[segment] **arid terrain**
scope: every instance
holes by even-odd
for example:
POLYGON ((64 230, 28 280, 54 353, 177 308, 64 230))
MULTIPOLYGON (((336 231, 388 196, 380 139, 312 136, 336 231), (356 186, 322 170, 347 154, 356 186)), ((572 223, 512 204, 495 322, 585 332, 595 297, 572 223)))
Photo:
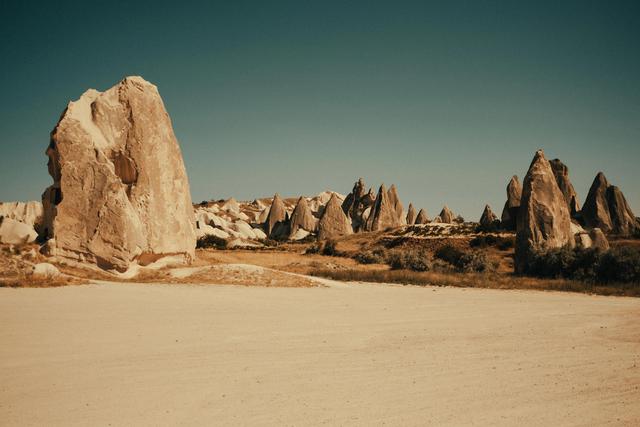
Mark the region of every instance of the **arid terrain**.
POLYGON ((326 280, 322 286, 307 288, 165 284, 109 283, 41 289, 0 288, 0 416, 3 425, 267 425, 639 425, 640 413, 640 299, 567 293, 335 283, 326 280))

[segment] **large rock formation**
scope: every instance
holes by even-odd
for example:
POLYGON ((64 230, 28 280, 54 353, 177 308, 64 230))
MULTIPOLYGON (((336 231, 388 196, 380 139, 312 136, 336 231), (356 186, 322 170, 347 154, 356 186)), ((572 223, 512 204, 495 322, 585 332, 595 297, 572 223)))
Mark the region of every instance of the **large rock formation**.
POLYGON ((413 225, 415 224, 417 215, 414 206, 410 203, 408 208, 408 212, 406 218, 406 223, 409 225, 413 225))
POLYGON ((8 217, 4 217, 0 216, 0 243, 13 244, 18 244, 31 243, 35 241, 38 235, 32 226, 8 217))
POLYGON ((315 232, 317 225, 317 221, 308 205, 307 201, 305 197, 300 197, 298 200, 290 219, 289 239, 295 239, 299 230, 304 230, 308 232, 315 232))
POLYGON ((557 183, 552 169, 542 150, 538 150, 536 153, 524 180, 521 202, 517 222, 515 265, 516 272, 526 272, 532 252, 539 249, 556 248, 566 246, 574 247, 574 235, 571 229, 571 221, 568 207, 557 183))
POLYGON ((43 207, 41 202, 35 201, 30 201, 28 202, 0 202, 0 217, 9 218, 21 222, 30 226, 40 233, 43 219, 43 207))
POLYGON ((552 159, 550 162, 556 181, 564 197, 572 217, 576 215, 579 210, 580 210, 576 192, 569 178, 569 174, 568 167, 558 159, 552 159))
POLYGON ((394 207, 389 200, 385 186, 382 184, 379 189, 374 204, 371 208, 366 224, 366 231, 379 231, 400 226, 401 223, 397 216, 397 213, 394 207))
POLYGON ((399 225, 403 225, 407 223, 404 215, 403 206, 400 200, 395 184, 392 184, 388 191, 388 196, 389 202, 394 210, 399 225))
POLYGON ((342 208, 341 203, 337 196, 333 195, 325 207, 324 211, 318 223, 318 239, 321 240, 336 238, 353 233, 351 223, 345 214, 342 208))
POLYGON ((455 216, 453 212, 449 209, 447 205, 445 205, 440 213, 438 217, 439 217, 440 221, 438 222, 450 224, 454 222, 455 216))
POLYGON ((628 235, 640 232, 640 222, 635 216, 619 188, 609 184, 603 173, 599 172, 593 182, 581 212, 583 223, 589 228, 600 228, 603 232, 624 235, 628 235))
POLYGON ((52 132, 47 154, 49 158, 48 169, 55 182, 43 194, 44 218, 43 233, 51 239, 46 246, 52 255, 96 263, 103 268, 126 270, 135 259, 143 265, 165 255, 182 255, 187 261, 193 258, 195 249, 194 215, 187 176, 181 153, 168 115, 156 87, 140 77, 128 77, 104 93, 91 89, 84 93, 79 100, 70 103, 52 132))
POLYGON ((505 203, 501 217, 501 223, 502 227, 508 230, 516 230, 516 222, 519 208, 521 203, 522 187, 516 175, 514 175, 509 182, 507 186, 507 200, 505 203))
POLYGON ((499 225, 499 221, 496 215, 494 214, 489 205, 486 205, 484 209, 479 222, 481 227, 486 229, 497 228, 499 225))
POLYGON ((363 229, 365 224, 365 220, 363 217, 365 210, 371 206, 373 202, 371 191, 367 194, 365 194, 365 185, 363 180, 361 177, 354 185, 352 192, 348 194, 342 204, 342 208, 345 213, 350 219, 354 231, 357 232, 363 229))
POLYGON ((279 224, 286 223, 288 220, 288 215, 283 201, 280 196, 276 193, 273 198, 268 214, 264 223, 264 230, 268 237, 275 237, 274 231, 279 224))
POLYGON ((421 208, 417 215, 414 223, 417 225, 422 224, 426 224, 430 221, 425 210, 421 208))

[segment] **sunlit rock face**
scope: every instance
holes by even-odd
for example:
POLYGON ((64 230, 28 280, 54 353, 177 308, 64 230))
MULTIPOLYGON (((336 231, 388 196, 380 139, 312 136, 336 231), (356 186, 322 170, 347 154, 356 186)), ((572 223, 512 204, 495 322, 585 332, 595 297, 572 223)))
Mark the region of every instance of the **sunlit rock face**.
POLYGON ((125 270, 135 261, 144 264, 168 255, 182 255, 187 262, 194 258, 195 244, 194 217, 187 175, 179 146, 173 131, 170 119, 156 86, 139 77, 128 77, 104 93, 89 89, 76 101, 70 102, 51 134, 51 141, 47 150, 49 172, 54 182, 43 194, 44 217, 42 226, 44 235, 51 239, 47 246, 50 254, 96 264, 105 269, 125 270))

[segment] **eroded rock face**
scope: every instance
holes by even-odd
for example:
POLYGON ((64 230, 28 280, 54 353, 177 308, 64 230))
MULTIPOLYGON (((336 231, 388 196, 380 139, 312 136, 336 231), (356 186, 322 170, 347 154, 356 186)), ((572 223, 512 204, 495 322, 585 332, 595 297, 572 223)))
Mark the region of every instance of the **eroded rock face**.
POLYGON ((333 195, 327 204, 321 217, 318 224, 318 239, 322 240, 335 238, 351 234, 353 233, 351 223, 345 214, 342 208, 341 203, 337 196, 333 195))
POLYGON ((415 224, 417 215, 414 206, 410 202, 408 209, 407 215, 406 218, 406 224, 411 225, 415 224))
POLYGON ((363 229, 365 224, 365 220, 363 217, 364 211, 372 205, 373 201, 370 196, 370 194, 365 194, 365 185, 363 179, 359 177, 359 180, 355 183, 351 193, 346 197, 342 204, 342 209, 350 220, 354 231, 357 232, 363 229))
POLYGON ((524 180, 521 202, 517 222, 515 268, 518 273, 526 272, 532 252, 541 249, 556 248, 566 246, 573 247, 575 243, 572 231, 569 210, 563 195, 557 183, 549 161, 545 157, 543 151, 539 149, 536 153, 524 180))
MULTIPOLYGON (((264 229, 267 236, 274 237, 274 232, 279 224, 288 222, 288 215, 283 201, 277 192, 274 196, 273 200, 268 212, 264 225, 264 229)), ((281 232, 277 234, 282 234, 281 232)))
POLYGON ((403 206, 400 200, 395 184, 392 184, 388 191, 388 200, 395 212, 396 218, 400 226, 406 224, 406 220, 404 215, 403 206))
POLYGON ((390 202, 388 198, 388 194, 383 183, 380 187, 374 203, 368 216, 366 227, 366 231, 379 231, 400 226, 401 224, 397 216, 397 213, 394 207, 390 202))
POLYGON ((497 216, 493 213, 489 205, 486 205, 484 209, 479 222, 482 227, 488 228, 497 226, 499 224, 497 216))
POLYGON ((424 209, 420 209, 420 210, 417 215, 414 223, 418 225, 419 224, 425 224, 429 223, 429 219, 427 215, 427 213, 424 209))
POLYGON ((42 203, 37 201, 30 201, 28 202, 0 202, 0 217, 9 218, 31 226, 38 232, 40 232, 43 219, 43 210, 42 203))
POLYGON ((290 219, 290 223, 289 238, 292 239, 300 229, 310 232, 315 232, 317 225, 317 221, 308 205, 307 201, 305 197, 300 197, 298 200, 290 219))
POLYGON ((70 103, 51 134, 51 140, 47 153, 49 158, 48 169, 55 182, 43 194, 44 219, 43 232, 47 237, 54 238, 48 247, 52 255, 95 263, 104 268, 126 270, 134 259, 143 264, 167 255, 183 255, 186 262, 194 258, 195 244, 194 218, 188 180, 180 149, 172 128, 171 122, 156 87, 140 77, 127 77, 112 88, 102 93, 92 89, 84 93, 79 100, 70 103))
POLYGON ((575 216, 580 209, 577 198, 577 194, 569 178, 569 171, 567 166, 558 159, 552 159, 550 162, 558 186, 563 194, 571 215, 575 216))
POLYGON ((445 205, 439 215, 440 221, 441 223, 445 223, 450 224, 454 222, 455 216, 453 212, 445 205))
POLYGON ((630 235, 640 231, 640 222, 635 216, 621 191, 618 187, 609 184, 603 173, 599 172, 593 182, 582 210, 581 215, 586 227, 591 228, 599 228, 605 233, 611 233, 623 235, 630 235))
POLYGON ((501 223, 502 227, 508 230, 516 230, 517 213, 521 203, 522 187, 516 175, 514 175, 509 182, 507 186, 507 200, 505 203, 501 217, 501 223))

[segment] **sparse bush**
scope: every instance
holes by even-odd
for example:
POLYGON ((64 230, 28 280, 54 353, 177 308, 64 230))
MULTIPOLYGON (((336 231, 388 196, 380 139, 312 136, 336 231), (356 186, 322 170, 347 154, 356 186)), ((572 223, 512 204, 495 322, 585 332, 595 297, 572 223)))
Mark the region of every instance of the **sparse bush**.
POLYGON ((325 240, 323 241, 319 241, 309 247, 305 252, 307 254, 319 254, 327 256, 341 256, 337 249, 337 243, 333 240, 325 240))
POLYGON ((227 240, 213 235, 207 235, 198 239, 196 244, 196 248, 206 248, 225 249, 227 246, 227 240))
POLYGON ((427 271, 431 270, 431 264, 432 266, 431 258, 427 251, 418 249, 420 250, 402 250, 392 251, 389 255, 387 262, 393 270, 404 269, 415 271, 427 271))
POLYGON ((445 245, 437 250, 435 256, 439 259, 446 262, 455 268, 455 270, 461 272, 491 272, 497 269, 496 263, 490 261, 484 253, 476 251, 463 251, 451 245, 445 245))
POLYGON ((358 263, 363 264, 384 264, 386 261, 386 255, 384 249, 377 249, 370 251, 360 252, 353 257, 358 263))
POLYGON ((598 282, 603 283, 613 283, 617 282, 624 283, 633 283, 640 284, 640 250, 636 248, 624 247, 620 247, 605 252, 601 255, 595 268, 596 277, 598 282))
POLYGON ((476 237, 472 239, 469 243, 471 247, 475 247, 484 248, 494 246, 496 245, 498 238, 494 235, 489 234, 487 235, 481 235, 476 237))
POLYGON ((464 252, 451 244, 447 244, 437 249, 435 253, 435 257, 444 261, 452 265, 457 265, 460 259, 464 254, 464 252))

